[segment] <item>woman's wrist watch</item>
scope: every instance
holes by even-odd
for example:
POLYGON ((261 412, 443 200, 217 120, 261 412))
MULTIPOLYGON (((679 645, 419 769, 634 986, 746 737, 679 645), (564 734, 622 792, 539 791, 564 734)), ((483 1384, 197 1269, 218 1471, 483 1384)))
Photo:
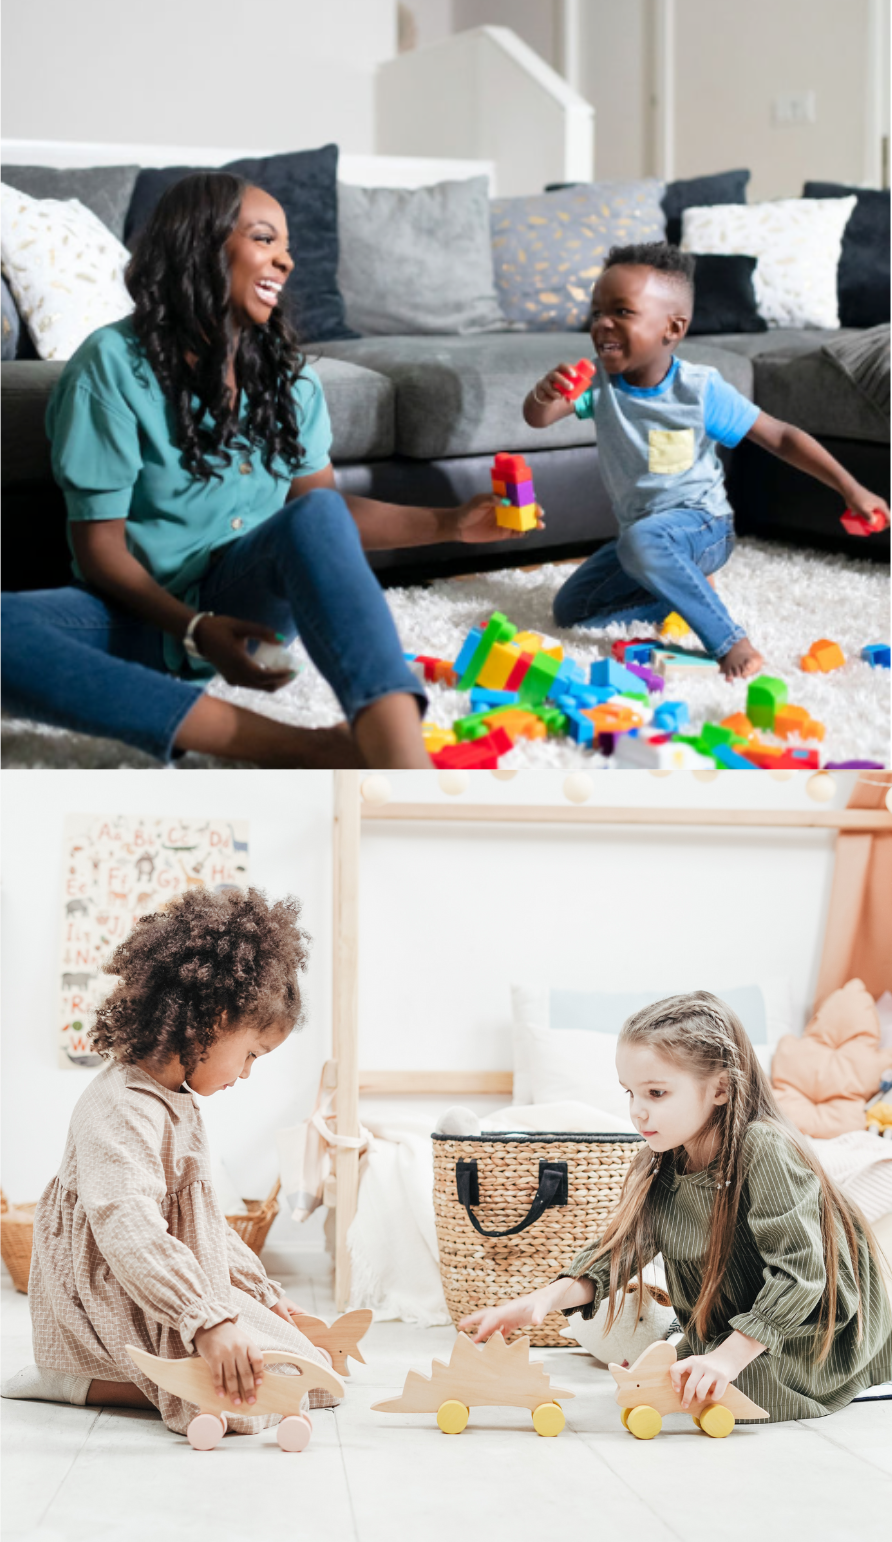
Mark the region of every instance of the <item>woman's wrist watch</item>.
POLYGON ((184 650, 189 657, 203 660, 204 656, 200 651, 195 640, 195 632, 200 621, 207 617, 212 617, 215 613, 208 611, 200 611, 193 616, 186 629, 182 639, 182 643, 184 650))

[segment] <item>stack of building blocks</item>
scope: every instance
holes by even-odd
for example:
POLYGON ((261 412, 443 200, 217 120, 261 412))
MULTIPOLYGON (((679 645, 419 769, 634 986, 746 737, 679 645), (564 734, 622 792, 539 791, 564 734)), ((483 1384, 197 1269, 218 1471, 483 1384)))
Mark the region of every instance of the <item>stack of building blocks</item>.
POLYGON ((838 644, 828 639, 819 639, 812 644, 806 655, 801 658, 801 668, 807 672, 829 672, 844 665, 845 658, 838 644))
POLYGON ((890 644, 871 644, 863 647, 861 651, 861 658, 873 668, 890 668, 890 644))
POLYGON ((569 371, 565 369, 564 373, 569 373, 573 383, 571 387, 564 389, 559 383, 556 388, 562 396, 569 401, 575 401, 590 387, 596 373, 595 365, 589 359, 580 359, 569 371))
POLYGON ((499 526, 521 532, 526 532, 537 528, 539 512, 535 497, 531 471, 523 456, 500 453, 494 457, 491 474, 493 492, 500 500, 500 506, 497 510, 496 521, 499 526))

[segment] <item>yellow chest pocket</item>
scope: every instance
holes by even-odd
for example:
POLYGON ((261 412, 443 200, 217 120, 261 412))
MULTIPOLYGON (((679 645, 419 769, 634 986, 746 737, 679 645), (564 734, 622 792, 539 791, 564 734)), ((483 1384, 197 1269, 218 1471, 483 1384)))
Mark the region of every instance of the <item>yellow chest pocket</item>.
POLYGON ((650 430, 648 438, 649 446, 649 472, 666 475, 677 475, 693 467, 695 454, 695 443, 693 427, 680 430, 650 430))

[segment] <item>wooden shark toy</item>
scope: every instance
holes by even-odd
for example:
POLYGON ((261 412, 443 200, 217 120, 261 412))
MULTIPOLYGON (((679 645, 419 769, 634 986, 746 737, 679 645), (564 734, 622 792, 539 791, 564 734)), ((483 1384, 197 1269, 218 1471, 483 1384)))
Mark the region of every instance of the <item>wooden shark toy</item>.
POLYGON ((212 1450, 226 1433, 226 1411, 244 1416, 279 1414, 283 1417, 276 1430, 277 1441, 284 1451, 302 1451, 309 1442, 313 1430, 309 1415, 300 1412, 300 1402, 310 1390, 321 1388, 341 1398, 345 1390, 343 1381, 334 1371, 287 1351, 263 1350, 264 1367, 285 1363, 298 1367, 300 1376, 265 1374, 262 1384, 256 1388, 256 1404, 235 1407, 230 1398, 217 1397, 209 1368, 200 1356, 172 1359, 157 1357, 133 1346, 126 1346, 127 1352, 139 1370, 153 1383, 185 1401, 198 1406, 199 1412, 191 1421, 186 1432, 190 1444, 197 1450, 212 1450))
POLYGON ((730 1434, 738 1417, 750 1420, 769 1419, 769 1413, 750 1400, 731 1383, 719 1402, 705 1402, 695 1399, 685 1411, 668 1373, 677 1358, 675 1347, 663 1340, 650 1344, 629 1368, 612 1363, 608 1367, 617 1384, 616 1403, 622 1408, 622 1423, 637 1439, 653 1439, 662 1428, 662 1416, 668 1413, 688 1411, 699 1428, 714 1438, 722 1438, 730 1434))
POLYGON ((439 1428, 446 1434, 459 1434, 467 1424, 471 1406, 514 1406, 528 1408, 532 1414, 534 1428, 541 1436, 557 1436, 564 1427, 565 1417, 556 1397, 573 1398, 574 1392, 553 1387, 541 1361, 529 1361, 530 1339, 525 1336, 507 1344, 501 1333, 496 1333, 482 1346, 476 1346, 467 1335, 459 1332, 448 1363, 434 1359, 430 1378, 410 1369, 400 1397, 371 1405, 375 1412, 436 1412, 439 1428))
POLYGON ((289 1312, 294 1324, 314 1346, 322 1349, 330 1356, 334 1370, 342 1376, 349 1376, 346 1360, 350 1356, 361 1364, 366 1364, 358 1346, 372 1322, 373 1314, 368 1308, 349 1312, 339 1317, 329 1326, 321 1319, 305 1313, 289 1312))

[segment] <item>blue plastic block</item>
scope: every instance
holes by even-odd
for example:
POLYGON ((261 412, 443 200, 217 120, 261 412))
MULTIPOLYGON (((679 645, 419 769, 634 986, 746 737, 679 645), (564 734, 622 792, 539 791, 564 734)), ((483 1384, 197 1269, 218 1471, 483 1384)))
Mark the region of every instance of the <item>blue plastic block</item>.
POLYGON ((669 733, 677 733, 682 726, 689 721, 689 711, 687 703, 683 701, 669 701, 661 703, 654 713, 653 722, 653 727, 669 733))
POLYGON ((758 770, 759 768, 746 758, 740 755, 727 744, 714 744, 709 747, 708 754, 718 765, 727 769, 742 770, 758 770))
POLYGON ((460 678, 468 666, 483 635, 481 628, 472 628, 468 634, 455 661, 454 669, 460 678))
POLYGON ((476 686, 471 689, 470 696, 470 706, 473 712, 504 706, 517 705, 519 698, 518 692, 492 689, 476 686))
POLYGON ((861 658, 873 667, 890 668, 890 645, 874 644, 862 647, 861 658))
POLYGON ((567 734, 574 742, 584 747, 593 743, 594 727, 592 720, 572 708, 563 708, 567 718, 567 734))
POLYGON ((617 694, 615 686, 594 686, 575 680, 560 682, 558 686, 559 693, 573 698, 578 706, 593 707, 613 698, 617 694))
POLYGON ((404 652, 403 656, 405 660, 411 662, 415 660, 416 656, 413 652, 404 652))
POLYGON ((640 680, 623 665, 611 658, 602 658, 592 663, 590 668, 589 683, 593 686, 605 687, 610 686, 614 691, 633 692, 640 690, 640 680))
POLYGON ((561 662, 556 679, 563 679, 567 681, 573 680, 583 682, 585 681, 585 672, 584 667, 575 660, 565 657, 561 662))
POLYGON ((651 659, 656 645, 652 643, 628 645, 624 651, 623 663, 650 664, 651 659))

